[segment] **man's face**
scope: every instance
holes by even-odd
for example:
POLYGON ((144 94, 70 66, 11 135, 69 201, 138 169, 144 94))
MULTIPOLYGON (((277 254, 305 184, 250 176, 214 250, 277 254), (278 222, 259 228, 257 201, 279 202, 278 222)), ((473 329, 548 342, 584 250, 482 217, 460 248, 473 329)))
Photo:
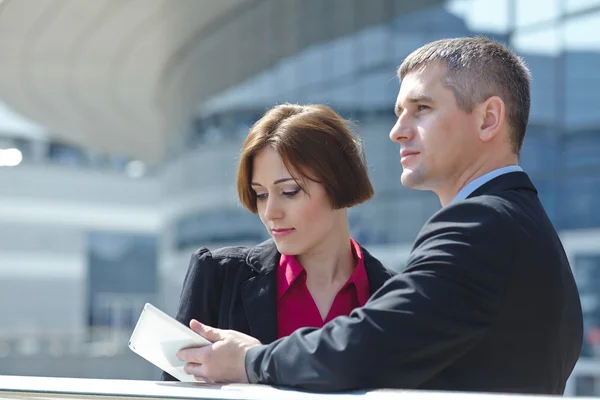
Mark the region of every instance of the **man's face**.
POLYGON ((395 108, 398 119, 390 133, 390 139, 400 144, 400 154, 403 170, 401 178, 402 184, 409 188, 435 191, 439 196, 441 191, 452 190, 458 178, 476 156, 478 141, 478 123, 474 113, 467 113, 459 109, 453 92, 443 84, 446 71, 444 65, 432 64, 424 68, 407 74, 402 81, 395 108))

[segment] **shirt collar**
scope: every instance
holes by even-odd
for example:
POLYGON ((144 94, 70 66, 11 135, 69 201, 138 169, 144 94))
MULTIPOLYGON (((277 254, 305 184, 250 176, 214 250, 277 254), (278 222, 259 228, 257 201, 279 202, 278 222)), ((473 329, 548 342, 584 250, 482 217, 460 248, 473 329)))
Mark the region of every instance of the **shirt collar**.
POLYGON ((488 182, 497 177, 508 173, 515 172, 523 172, 523 170, 520 166, 516 165, 511 165, 494 170, 489 172, 470 182, 462 188, 450 203, 451 204, 458 201, 464 200, 476 190, 483 185, 488 182))
POLYGON ((297 278, 305 271, 295 256, 282 254, 280 258, 279 267, 277 275, 277 296, 280 300, 297 278))
MULTIPOLYGON (((357 261, 356 267, 346 283, 343 287, 344 288, 351 284, 355 285, 358 303, 364 305, 370 296, 370 290, 368 278, 364 262, 364 256, 359 244, 355 240, 351 238, 351 248, 357 261)), ((279 269, 277 276, 277 294, 279 300, 291 286, 305 271, 295 256, 282 254, 280 258, 279 269)))

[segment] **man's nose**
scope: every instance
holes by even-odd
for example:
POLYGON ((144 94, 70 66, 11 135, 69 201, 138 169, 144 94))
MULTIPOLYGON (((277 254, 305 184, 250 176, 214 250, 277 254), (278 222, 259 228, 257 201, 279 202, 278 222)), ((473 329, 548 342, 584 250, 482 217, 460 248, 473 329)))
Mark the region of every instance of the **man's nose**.
POLYGON ((411 123, 409 117, 405 115, 401 115, 396 121, 389 134, 390 139, 394 142, 400 143, 411 139, 414 134, 414 128, 411 123))

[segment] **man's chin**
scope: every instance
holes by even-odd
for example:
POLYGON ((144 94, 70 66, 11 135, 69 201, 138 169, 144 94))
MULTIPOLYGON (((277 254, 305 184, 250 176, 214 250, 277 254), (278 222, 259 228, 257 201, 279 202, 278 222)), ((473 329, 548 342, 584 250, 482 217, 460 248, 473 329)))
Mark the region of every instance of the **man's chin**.
POLYGON ((404 170, 401 176, 401 182, 403 186, 410 189, 419 190, 427 190, 423 187, 425 182, 421 178, 419 174, 414 174, 416 172, 404 170))

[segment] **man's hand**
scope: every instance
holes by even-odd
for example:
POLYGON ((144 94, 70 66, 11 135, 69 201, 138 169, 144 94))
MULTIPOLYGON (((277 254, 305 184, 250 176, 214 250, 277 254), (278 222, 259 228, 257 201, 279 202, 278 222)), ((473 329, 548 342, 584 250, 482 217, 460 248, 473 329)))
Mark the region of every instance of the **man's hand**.
POLYGON ((221 330, 204 325, 196 320, 191 320, 190 325, 191 329, 213 343, 212 345, 181 350, 176 354, 179 359, 187 362, 184 371, 188 374, 193 375, 198 380, 204 380, 217 383, 248 383, 245 367, 245 355, 250 348, 261 345, 257 339, 233 330, 221 330))

